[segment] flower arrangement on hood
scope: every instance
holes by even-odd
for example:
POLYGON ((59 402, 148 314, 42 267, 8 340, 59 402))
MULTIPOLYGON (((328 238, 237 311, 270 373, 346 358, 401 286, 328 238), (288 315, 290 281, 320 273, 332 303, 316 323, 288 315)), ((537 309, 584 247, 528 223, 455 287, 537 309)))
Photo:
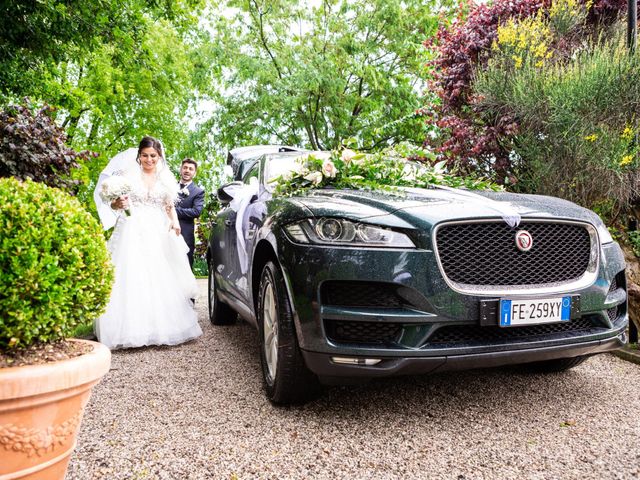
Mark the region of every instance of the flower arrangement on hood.
POLYGON ((274 179, 274 194, 290 196, 301 194, 313 188, 325 188, 400 191, 397 187, 410 187, 425 188, 438 185, 473 190, 502 190, 499 186, 476 176, 459 176, 445 171, 445 162, 430 165, 409 160, 392 149, 377 153, 360 153, 350 149, 344 149, 339 151, 309 153, 300 156, 297 160, 295 169, 274 179))

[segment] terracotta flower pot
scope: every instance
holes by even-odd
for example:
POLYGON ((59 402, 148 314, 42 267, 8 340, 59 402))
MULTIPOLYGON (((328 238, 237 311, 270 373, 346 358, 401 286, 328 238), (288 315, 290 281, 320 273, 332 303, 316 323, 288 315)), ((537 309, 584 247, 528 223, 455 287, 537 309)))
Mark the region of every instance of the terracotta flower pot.
POLYGON ((110 350, 102 344, 81 340, 73 340, 92 344, 94 348, 92 352, 70 359, 47 364, 0 369, 0 480, 19 479, 47 480, 64 478, 69 460, 76 443, 76 438, 86 403, 89 399, 91 389, 109 370, 111 358, 110 350))

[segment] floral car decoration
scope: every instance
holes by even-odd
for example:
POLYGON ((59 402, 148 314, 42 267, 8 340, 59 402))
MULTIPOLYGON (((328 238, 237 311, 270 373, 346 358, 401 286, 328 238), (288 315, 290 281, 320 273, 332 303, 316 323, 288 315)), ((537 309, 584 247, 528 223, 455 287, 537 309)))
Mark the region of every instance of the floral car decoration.
POLYGON ((321 152, 302 155, 297 159, 298 169, 273 179, 276 186, 274 191, 275 195, 285 195, 290 196, 302 194, 311 189, 331 186, 338 189, 386 190, 388 192, 400 192, 399 187, 410 187, 425 188, 436 185, 473 190, 488 190, 501 191, 501 187, 477 176, 460 176, 445 171, 445 162, 439 162, 432 166, 416 162, 410 162, 397 151, 389 150, 378 153, 360 153, 350 149, 344 149, 340 151, 321 152))

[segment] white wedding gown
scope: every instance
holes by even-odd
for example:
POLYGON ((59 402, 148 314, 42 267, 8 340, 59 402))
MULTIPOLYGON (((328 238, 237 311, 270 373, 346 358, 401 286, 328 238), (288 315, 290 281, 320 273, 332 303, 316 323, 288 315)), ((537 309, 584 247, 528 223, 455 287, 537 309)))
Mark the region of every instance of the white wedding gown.
POLYGON ((143 186, 140 174, 135 172, 127 176, 134 190, 129 196, 131 216, 120 215, 108 244, 115 271, 115 281, 106 311, 95 323, 95 332, 99 341, 112 349, 157 345, 175 345, 200 336, 202 332, 197 320, 197 316, 190 299, 195 298, 197 291, 196 281, 190 269, 187 257, 188 248, 183 238, 169 230, 169 219, 164 206, 170 195, 160 181, 149 191, 143 186))

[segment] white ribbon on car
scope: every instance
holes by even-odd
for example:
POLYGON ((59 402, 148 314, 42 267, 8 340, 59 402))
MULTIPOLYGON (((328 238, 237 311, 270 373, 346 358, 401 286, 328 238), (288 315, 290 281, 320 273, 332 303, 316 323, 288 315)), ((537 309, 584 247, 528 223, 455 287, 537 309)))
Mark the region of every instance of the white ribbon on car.
MULTIPOLYGON (((521 216, 511 204, 507 202, 503 202, 491 199, 470 191, 439 185, 434 188, 449 192, 459 197, 463 200, 472 200, 481 205, 498 213, 506 224, 513 228, 517 227, 521 221, 521 216)), ((428 190, 420 188, 405 188, 402 190, 428 196, 428 190)))
POLYGON ((253 197, 258 194, 259 190, 257 179, 253 178, 251 184, 235 185, 230 185, 225 187, 225 191, 233 198, 229 205, 237 213, 235 225, 238 257, 243 277, 248 272, 248 253, 246 250, 246 245, 244 235, 245 216, 248 214, 247 209, 250 204, 253 197))

